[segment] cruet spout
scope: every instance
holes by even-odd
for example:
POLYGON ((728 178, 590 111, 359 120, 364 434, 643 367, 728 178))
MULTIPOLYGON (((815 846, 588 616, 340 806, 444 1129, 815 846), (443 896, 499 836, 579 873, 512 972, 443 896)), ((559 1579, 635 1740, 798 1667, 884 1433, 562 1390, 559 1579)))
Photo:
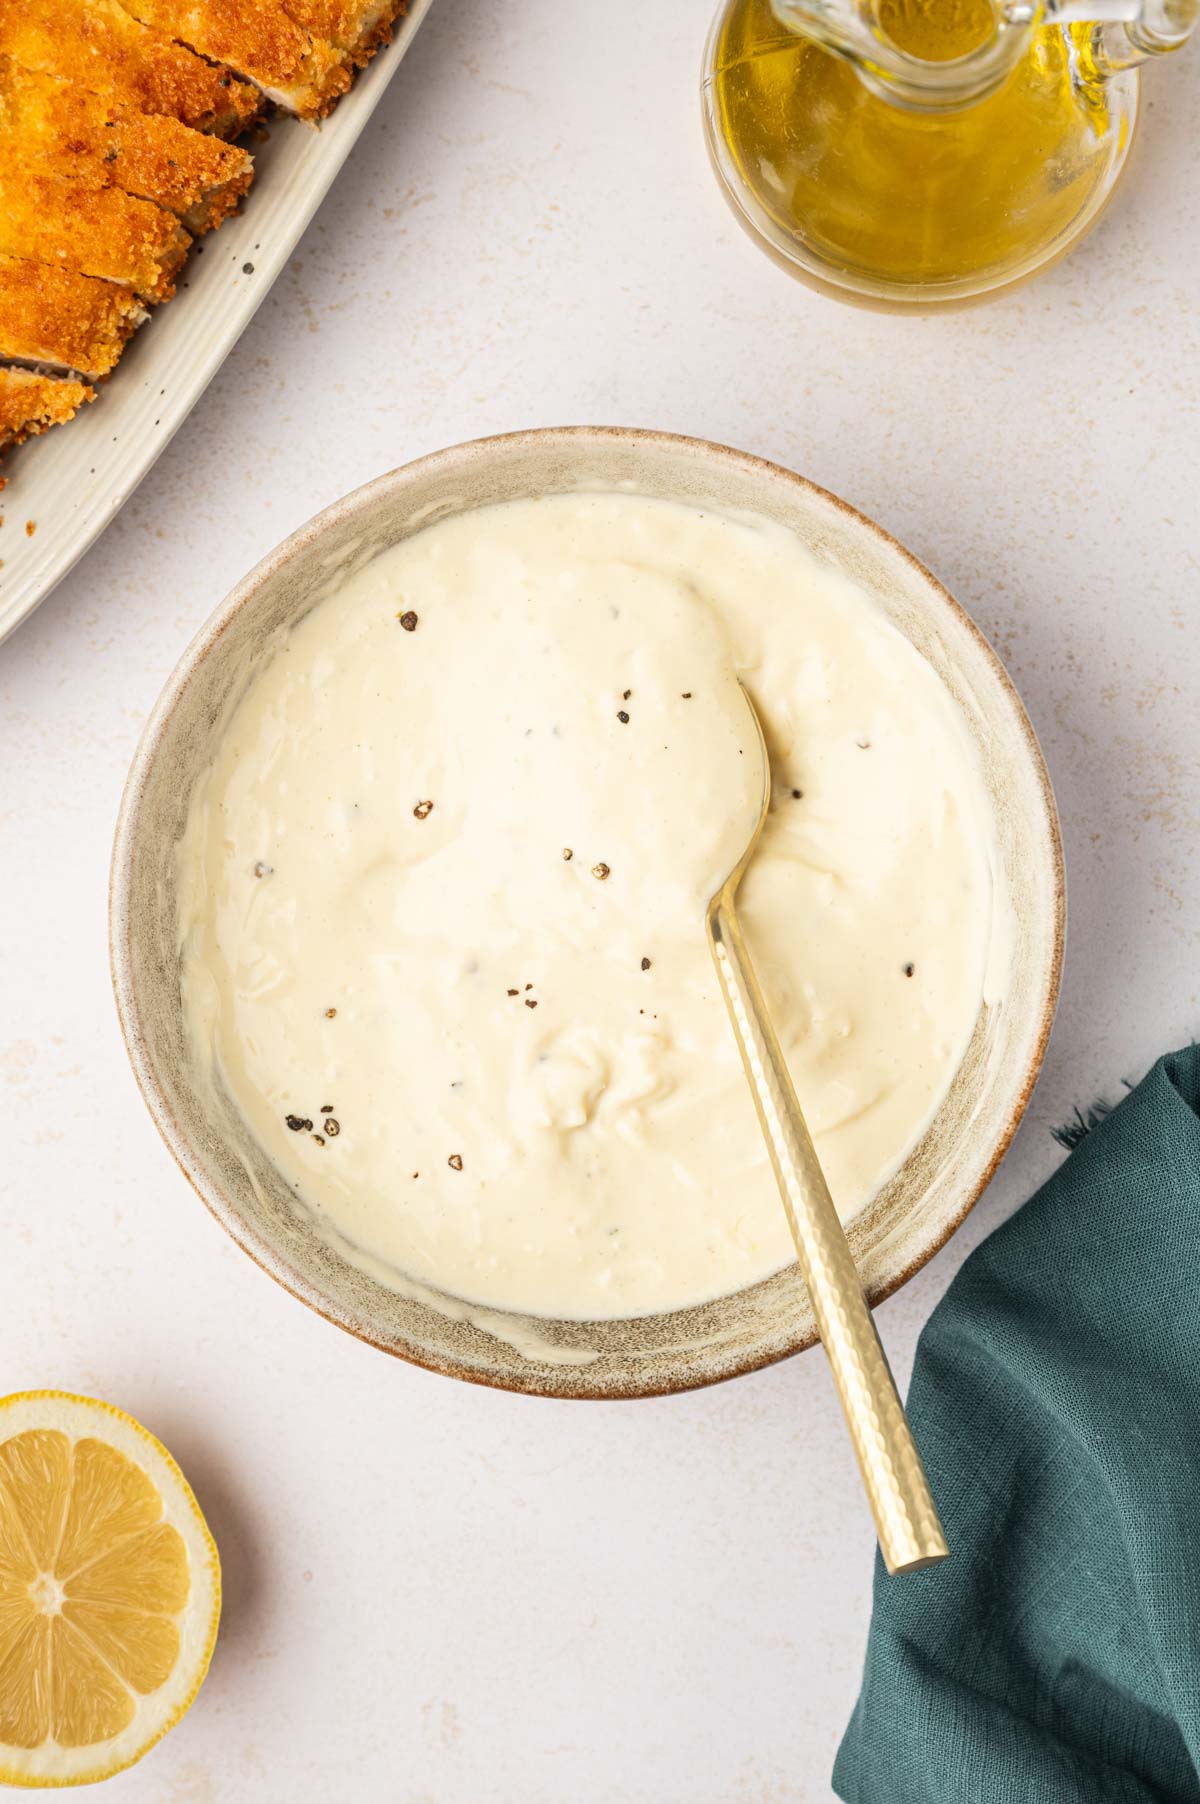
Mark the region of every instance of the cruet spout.
POLYGON ((1200 15, 1200 0, 1115 0, 1111 6, 1103 6, 1094 0, 1089 5, 1076 0, 1082 12, 1096 21, 1091 50, 1097 71, 1101 76, 1136 66, 1152 57, 1181 48, 1193 33, 1200 15))
POLYGON ((1042 0, 770 0, 772 13, 781 24, 851 62, 866 85, 896 105, 919 111, 951 111, 967 106, 995 91, 1016 66, 1027 46, 1031 30, 1042 17, 1042 0))
POLYGON ((1085 78, 1098 81, 1184 44, 1196 26, 1200 0, 770 0, 777 21, 854 64, 864 83, 894 104, 916 111, 955 111, 985 98, 1002 84, 1026 52, 1032 34, 1040 28, 1070 28, 1085 78))

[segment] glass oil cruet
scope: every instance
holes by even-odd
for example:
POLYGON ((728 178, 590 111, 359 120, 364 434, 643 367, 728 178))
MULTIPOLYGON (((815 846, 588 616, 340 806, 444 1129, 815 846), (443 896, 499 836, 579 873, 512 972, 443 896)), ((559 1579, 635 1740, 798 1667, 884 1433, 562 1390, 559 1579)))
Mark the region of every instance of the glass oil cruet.
POLYGON ((1196 21, 1198 0, 725 0, 709 37, 703 86, 706 131, 717 174, 741 221, 778 260, 817 287, 868 304, 917 309, 984 298, 1021 281, 1065 253, 1098 218, 1124 167, 1137 118, 1141 62, 1184 44, 1196 21))

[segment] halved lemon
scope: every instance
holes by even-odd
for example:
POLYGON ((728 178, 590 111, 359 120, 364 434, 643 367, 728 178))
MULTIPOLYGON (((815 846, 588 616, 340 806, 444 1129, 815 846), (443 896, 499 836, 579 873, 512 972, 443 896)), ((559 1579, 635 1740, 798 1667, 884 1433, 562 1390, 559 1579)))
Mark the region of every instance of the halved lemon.
POLYGON ((0 1398, 0 1784, 40 1787, 82 1784, 105 1778, 133 1764, 185 1714, 205 1677, 216 1637, 220 1611, 220 1573, 216 1547, 188 1483, 165 1448, 131 1417, 103 1402, 56 1392, 35 1392, 0 1398))

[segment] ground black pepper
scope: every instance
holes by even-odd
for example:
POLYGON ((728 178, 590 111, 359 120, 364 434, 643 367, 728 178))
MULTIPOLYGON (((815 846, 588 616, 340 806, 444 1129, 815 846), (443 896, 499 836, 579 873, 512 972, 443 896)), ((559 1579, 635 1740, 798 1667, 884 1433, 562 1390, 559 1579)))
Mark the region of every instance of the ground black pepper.
POLYGON ((641 960, 640 967, 643 972, 649 970, 651 967, 651 961, 649 957, 643 956, 641 960))
POLYGON ((600 881, 606 881, 611 874, 609 865, 603 862, 599 862, 592 867, 591 873, 593 877, 600 881))
POLYGON ((335 1137, 340 1134, 340 1123, 334 1116, 330 1115, 325 1120, 323 1124, 326 1133, 331 1137, 335 1137))
POLYGON ((573 850, 566 846, 562 851, 562 857, 564 861, 570 861, 573 857, 573 850))
POLYGON ((397 616, 403 629, 408 632, 412 632, 416 630, 419 618, 416 612, 408 610, 397 616))
POLYGON ((623 724, 628 724, 630 719, 628 712, 623 709, 618 711, 617 716, 618 720, 623 724))
POLYGON ((425 800, 417 802, 413 810, 414 816, 419 820, 425 820, 434 808, 434 804, 432 800, 425 800))
POLYGON ((287 1126, 292 1132, 311 1131, 313 1126, 312 1120, 308 1118, 303 1118, 293 1114, 286 1114, 285 1121, 287 1126))
POLYGON ((536 1009, 538 1003, 536 999, 525 998, 525 1006, 530 1009, 536 1009))
POLYGON ((460 1154, 455 1153, 449 1156, 448 1163, 451 1168, 457 1171, 463 1170, 463 1161, 460 1154))
POLYGON ((903 974, 909 978, 913 977, 915 972, 915 967, 913 963, 909 962, 904 965, 903 970, 903 974))

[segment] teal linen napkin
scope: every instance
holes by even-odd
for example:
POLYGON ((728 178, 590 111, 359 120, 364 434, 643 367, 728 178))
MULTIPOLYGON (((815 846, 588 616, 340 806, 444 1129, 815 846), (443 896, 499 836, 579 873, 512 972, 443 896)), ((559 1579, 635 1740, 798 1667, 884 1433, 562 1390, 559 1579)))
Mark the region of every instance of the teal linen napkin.
POLYGON ((1200 1804, 1200 1106, 1200 1048, 1165 1056, 1135 1090, 1088 1134, 1044 1188, 969 1258, 921 1335, 907 1407, 952 1547, 950 1560, 921 1574, 889 1577, 878 1564, 863 1688, 835 1765, 834 1787, 849 1804, 1200 1804))

